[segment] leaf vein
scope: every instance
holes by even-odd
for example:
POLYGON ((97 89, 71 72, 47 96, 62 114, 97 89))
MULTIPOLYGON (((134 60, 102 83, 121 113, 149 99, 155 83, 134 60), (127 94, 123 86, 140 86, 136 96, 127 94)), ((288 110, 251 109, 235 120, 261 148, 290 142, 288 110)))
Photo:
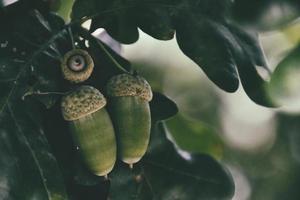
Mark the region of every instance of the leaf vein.
POLYGON ((203 181, 214 184, 219 184, 217 185, 222 184, 218 181, 214 180, 205 178, 200 176, 196 176, 193 174, 183 171, 170 167, 165 165, 150 161, 145 161, 145 163, 149 164, 156 167, 164 169, 170 172, 191 178, 192 178, 198 181, 203 181))
POLYGON ((42 179, 42 182, 44 186, 47 193, 47 196, 50 198, 48 199, 52 199, 47 184, 45 183, 46 179, 45 175, 44 174, 40 164, 36 155, 29 142, 26 137, 24 131, 23 133, 22 129, 16 119, 12 108, 10 104, 8 102, 7 106, 10 114, 17 129, 20 134, 24 140, 24 141, 28 148, 32 156, 37 167, 39 172, 42 179))

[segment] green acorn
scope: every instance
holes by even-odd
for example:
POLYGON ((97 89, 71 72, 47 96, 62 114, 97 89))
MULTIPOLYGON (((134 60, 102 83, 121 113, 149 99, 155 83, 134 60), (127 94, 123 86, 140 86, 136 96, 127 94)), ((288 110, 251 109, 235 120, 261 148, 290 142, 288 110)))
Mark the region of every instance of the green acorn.
POLYGON ((141 159, 146 152, 150 137, 151 121, 151 117, 149 103, 152 98, 152 93, 151 88, 147 81, 143 77, 126 74, 123 74, 112 77, 107 84, 107 93, 110 98, 109 102, 111 110, 111 115, 117 137, 119 155, 122 161, 130 165, 131 167, 141 159))
POLYGON ((87 51, 80 49, 75 49, 66 53, 61 64, 61 67, 62 73, 65 79, 73 83, 79 83, 84 81, 88 79, 91 75, 94 67, 94 63, 92 58, 87 51))
POLYGON ((65 120, 69 121, 70 130, 75 143, 79 149, 79 152, 84 162, 89 170, 96 175, 101 176, 105 176, 113 169, 116 159, 116 141, 113 126, 110 118, 105 108, 106 100, 102 94, 97 89, 90 86, 81 86, 63 97, 61 105, 63 116, 65 120))

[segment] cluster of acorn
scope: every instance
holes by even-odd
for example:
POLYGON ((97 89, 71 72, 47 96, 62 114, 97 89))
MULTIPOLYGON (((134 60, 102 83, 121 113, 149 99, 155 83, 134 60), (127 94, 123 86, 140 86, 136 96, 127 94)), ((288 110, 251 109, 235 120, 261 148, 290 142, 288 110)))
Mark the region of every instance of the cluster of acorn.
MULTIPOLYGON (((99 90, 91 86, 80 86, 74 90, 67 93, 62 99, 61 108, 64 119, 68 121, 70 129, 73 139, 79 150, 82 160, 90 171, 99 176, 106 176, 113 168, 117 158, 117 154, 120 159, 131 166, 140 160, 145 153, 148 145, 150 136, 151 120, 149 102, 152 98, 152 94, 151 87, 145 79, 137 75, 125 74, 113 76, 108 82, 106 89, 108 100, 99 92, 99 90), (108 101, 111 107, 110 115, 105 108, 108 101)), ((89 78, 93 70, 94 65, 93 60, 87 51, 76 49, 69 52, 65 55, 61 66, 64 78, 69 81, 75 83, 79 83, 84 81, 89 78)))

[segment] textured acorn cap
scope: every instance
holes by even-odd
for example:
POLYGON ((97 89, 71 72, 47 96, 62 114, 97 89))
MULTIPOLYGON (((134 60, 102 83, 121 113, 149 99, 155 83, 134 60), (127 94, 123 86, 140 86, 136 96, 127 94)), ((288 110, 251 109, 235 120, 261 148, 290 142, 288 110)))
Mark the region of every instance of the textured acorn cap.
POLYGON ((113 77, 108 81, 107 87, 107 91, 108 95, 112 97, 131 96, 138 96, 143 99, 147 101, 151 101, 153 96, 152 92, 151 87, 147 81, 142 77, 140 76, 136 76, 128 74, 121 74, 113 77))
POLYGON ((79 83, 84 81, 88 79, 92 73, 94 67, 94 63, 92 58, 87 51, 80 49, 75 49, 66 53, 61 64, 61 68, 64 79, 74 83, 79 83), (70 62, 72 58, 77 57, 75 56, 82 58, 83 64, 84 64, 83 69, 79 70, 73 70, 71 65, 76 63, 74 63, 70 62))
POLYGON ((104 96, 100 93, 100 91, 93 87, 89 86, 81 86, 63 97, 61 105, 63 117, 65 120, 70 121, 76 120, 85 116, 93 113, 104 107, 106 104, 106 100, 104 96))

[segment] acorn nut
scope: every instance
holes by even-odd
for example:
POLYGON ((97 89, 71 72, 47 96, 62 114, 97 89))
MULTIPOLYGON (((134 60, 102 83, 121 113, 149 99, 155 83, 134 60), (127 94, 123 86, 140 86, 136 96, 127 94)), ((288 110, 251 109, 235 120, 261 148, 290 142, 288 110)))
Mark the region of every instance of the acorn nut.
POLYGON ((149 103, 152 99, 152 92, 149 84, 143 77, 126 74, 123 74, 112 77, 108 82, 107 87, 107 93, 110 98, 109 102, 111 110, 111 117, 115 128, 118 146, 118 151, 120 159, 131 167, 141 159, 146 152, 150 138, 151 120, 150 108, 149 103))
POLYGON ((87 51, 80 49, 75 49, 70 51, 65 54, 61 65, 61 68, 64 78, 65 79, 73 83, 79 83, 84 81, 88 79, 91 75, 94 67, 94 63, 92 58, 87 51))
POLYGON ((83 161, 89 170, 96 175, 101 176, 106 176, 113 168, 116 161, 116 140, 112 122, 105 108, 106 100, 102 94, 95 88, 90 86, 81 86, 63 97, 61 106, 63 118, 68 121, 71 134, 75 143, 79 149, 79 152, 83 161))

